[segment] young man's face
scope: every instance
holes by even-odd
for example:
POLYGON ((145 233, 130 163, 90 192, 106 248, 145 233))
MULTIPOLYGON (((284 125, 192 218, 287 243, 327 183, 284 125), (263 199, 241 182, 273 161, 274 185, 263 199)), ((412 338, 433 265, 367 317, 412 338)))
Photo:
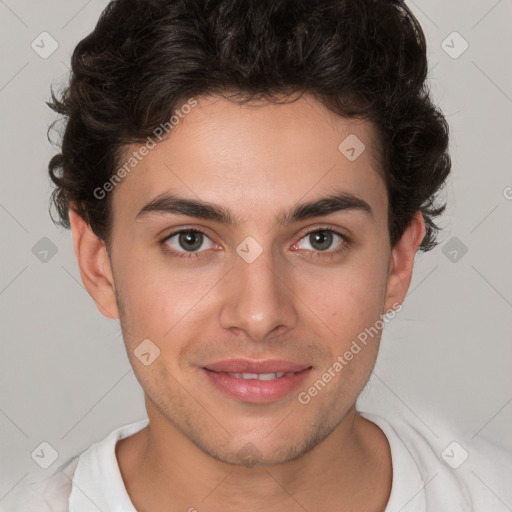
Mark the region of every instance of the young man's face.
MULTIPOLYGON (((316 445, 335 429, 350 429, 356 398, 368 380, 377 355, 381 331, 358 349, 349 362, 344 356, 360 333, 375 325, 384 313, 403 300, 408 287, 414 254, 421 239, 410 235, 392 258, 387 222, 388 199, 379 164, 374 128, 368 123, 338 117, 308 95, 291 104, 241 106, 219 97, 198 98, 198 103, 171 132, 171 136, 148 153, 113 192, 113 229, 110 268, 99 247, 96 285, 88 287, 103 313, 120 318, 128 356, 145 393, 152 429, 188 439, 206 453, 225 462, 240 463, 248 454, 252 463, 278 463, 296 458, 316 445), (145 206, 168 193, 218 206, 239 224, 179 214, 171 210, 143 211, 145 206), (357 206, 290 221, 284 215, 303 203, 310 203, 341 192, 361 200, 357 206), (161 353, 147 366, 134 354, 143 340, 151 340, 161 353), (327 371, 332 377, 311 392, 307 392, 327 371), (244 375, 247 379, 233 373, 266 374, 288 372, 284 377, 244 375), (175 231, 193 229, 205 234, 173 235, 175 231), (339 355, 344 361, 342 370, 332 371, 339 355), (350 135, 344 153, 337 147, 350 135)), ((132 146, 126 158, 142 146, 132 146)))

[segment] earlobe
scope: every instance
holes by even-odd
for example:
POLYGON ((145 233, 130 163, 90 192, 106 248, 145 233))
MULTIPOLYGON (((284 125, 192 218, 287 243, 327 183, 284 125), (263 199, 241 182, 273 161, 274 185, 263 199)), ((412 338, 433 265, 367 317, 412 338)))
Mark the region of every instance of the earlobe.
POLYGON ((389 272, 386 293, 385 310, 386 312, 392 309, 394 304, 402 304, 407 293, 411 280, 415 255, 426 233, 424 222, 422 214, 418 211, 404 232, 401 238, 397 241, 392 249, 390 261, 389 272))
POLYGON ((111 266, 106 247, 105 242, 96 236, 87 222, 72 208, 69 208, 69 216, 73 238, 74 248, 78 263, 81 277, 83 283, 88 292, 92 297, 101 313, 108 318, 117 319, 119 316, 116 299, 114 281, 111 266))

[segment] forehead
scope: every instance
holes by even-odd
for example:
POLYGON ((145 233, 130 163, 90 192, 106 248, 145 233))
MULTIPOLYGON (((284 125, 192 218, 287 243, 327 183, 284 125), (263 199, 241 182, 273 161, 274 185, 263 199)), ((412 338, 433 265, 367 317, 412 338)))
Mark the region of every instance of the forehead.
MULTIPOLYGON (((387 206, 387 196, 383 179, 375 127, 367 121, 343 118, 330 111, 311 96, 306 95, 293 102, 278 104, 266 102, 239 104, 219 96, 199 97, 196 104, 174 119, 175 123, 168 138, 159 143, 142 158, 114 192, 114 211, 135 214, 150 200, 168 191, 177 192, 183 196, 219 204, 232 204, 237 206, 238 219, 250 219, 257 213, 281 211, 283 205, 322 197, 334 190, 344 190, 363 198, 378 208, 387 206)), ((132 145, 126 149, 125 159, 144 145, 132 145)))

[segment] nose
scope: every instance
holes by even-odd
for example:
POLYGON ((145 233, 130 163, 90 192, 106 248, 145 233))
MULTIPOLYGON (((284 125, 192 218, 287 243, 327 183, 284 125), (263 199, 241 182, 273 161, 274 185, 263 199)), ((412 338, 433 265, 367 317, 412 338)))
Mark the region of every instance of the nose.
POLYGON ((242 331, 248 338, 254 341, 264 341, 271 333, 275 335, 280 331, 293 328, 297 321, 298 316, 295 305, 295 297, 285 270, 284 261, 278 266, 274 261, 270 250, 265 250, 250 264, 237 256, 233 269, 223 281, 222 296, 222 305, 220 313, 220 322, 223 328, 238 332, 242 331))

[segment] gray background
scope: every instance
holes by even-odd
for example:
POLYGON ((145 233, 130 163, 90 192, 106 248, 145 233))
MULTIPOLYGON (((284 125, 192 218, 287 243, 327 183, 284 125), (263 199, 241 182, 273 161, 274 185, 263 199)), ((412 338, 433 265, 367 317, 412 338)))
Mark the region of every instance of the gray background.
MULTIPOLYGON (((449 207, 442 221, 441 245, 430 253, 417 255, 412 285, 402 311, 385 330, 380 357, 365 400, 378 402, 385 410, 409 410, 444 441, 437 419, 444 418, 458 429, 461 445, 482 435, 512 449, 510 430, 512 415, 512 198, 511 148, 512 72, 510 61, 512 5, 510 0, 431 0, 409 4, 423 26, 430 44, 431 88, 450 125, 453 172, 446 191, 449 207), (464 43, 451 33, 456 31, 470 44, 467 50, 456 58, 464 43)), ((66 80, 70 55, 76 43, 92 29, 106 1, 52 1, 0 0, 0 117, 2 125, 0 224, 2 231, 0 287, 1 326, 0 415, 0 499, 20 483, 40 478, 120 425, 145 417, 142 392, 129 365, 117 322, 103 318, 81 284, 72 246, 71 233, 54 227, 47 212, 50 187, 45 166, 55 151, 46 140, 46 129, 55 116, 45 105, 52 82, 57 89, 66 80), (59 457, 49 469, 41 469, 30 456, 43 440, 51 444, 59 457), (30 45, 45 30, 59 43, 56 51, 44 60, 30 45), (56 254, 43 252, 49 241, 55 246, 56 254)), ((45 52, 51 47, 46 39, 45 52)))

